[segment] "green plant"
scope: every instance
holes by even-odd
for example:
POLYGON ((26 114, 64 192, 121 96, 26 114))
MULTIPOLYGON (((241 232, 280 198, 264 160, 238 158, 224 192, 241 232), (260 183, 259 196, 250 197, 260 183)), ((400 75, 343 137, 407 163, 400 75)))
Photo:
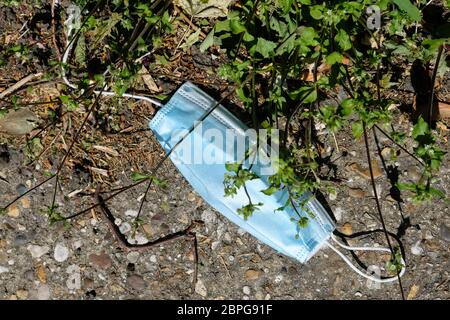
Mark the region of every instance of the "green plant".
MULTIPOLYGON (((269 0, 249 0, 243 2, 239 9, 230 12, 227 18, 217 22, 201 46, 203 51, 214 45, 225 49, 231 61, 220 68, 219 74, 238 87, 236 93, 252 117, 254 128, 260 128, 264 122, 270 129, 279 129, 284 131, 279 169, 269 180, 271 184, 266 192, 274 192, 283 187, 289 188, 294 203, 304 192, 327 188, 320 177, 321 164, 319 151, 313 136, 313 124, 320 122, 333 134, 350 126, 356 140, 362 136, 365 128, 370 129, 377 124, 388 124, 391 120, 391 112, 387 109, 394 102, 383 97, 382 89, 395 88, 396 84, 391 79, 393 74, 390 61, 397 63, 408 63, 418 59, 428 63, 435 60, 437 48, 448 41, 445 27, 431 32, 422 27, 422 10, 428 1, 416 1, 417 5, 408 0, 357 1, 269 0), (376 30, 368 29, 366 8, 371 5, 377 5, 382 13, 382 25, 376 30), (298 123, 306 123, 301 129, 302 138, 298 144, 288 142, 291 128, 298 123), (344 89, 347 97, 337 105, 323 104, 325 100, 335 97, 335 91, 344 89), (322 65, 329 69, 328 73, 318 72, 322 65), (244 81, 250 77, 251 81, 244 81)), ((427 144, 420 144, 415 150, 416 155, 426 161, 425 176, 429 176, 437 170, 443 156, 429 130, 427 144)), ((233 177, 225 175, 225 193, 231 196, 243 185, 243 181, 255 178, 253 173, 248 171, 237 171, 233 177)), ((394 132, 393 136, 398 142, 407 135, 403 132, 394 132)), ((441 73, 447 72, 448 68, 446 64, 440 64, 441 73)), ((253 208, 244 206, 246 214, 253 208)), ((300 224, 304 224, 306 219, 301 219, 300 224)), ((438 192, 430 192, 434 197, 438 192)))

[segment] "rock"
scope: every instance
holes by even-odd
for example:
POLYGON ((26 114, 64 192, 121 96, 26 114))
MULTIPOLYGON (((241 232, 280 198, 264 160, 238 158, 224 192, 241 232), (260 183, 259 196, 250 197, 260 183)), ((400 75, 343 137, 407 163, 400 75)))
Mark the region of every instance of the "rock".
POLYGON ((132 275, 127 277, 126 284, 127 286, 139 291, 144 289, 147 287, 147 283, 146 282, 141 276, 137 275, 132 275))
POLYGON ((422 176, 422 172, 421 171, 418 167, 414 166, 412 166, 408 168, 406 172, 407 172, 408 180, 413 181, 419 181, 422 176))
POLYGON ((28 270, 24 272, 23 276, 25 280, 30 281, 30 282, 35 280, 35 275, 33 270, 28 270))
POLYGON ((30 203, 30 199, 27 197, 23 197, 21 200, 22 207, 25 209, 29 209, 31 204, 30 203))
POLYGON ((16 235, 13 241, 13 246, 17 247, 22 246, 28 243, 28 238, 26 234, 21 233, 16 235))
POLYGON ((260 271, 252 269, 250 269, 245 272, 245 276, 247 280, 254 280, 258 279, 260 275, 260 271))
POLYGON ((134 244, 144 244, 149 242, 149 241, 146 236, 140 233, 136 233, 134 237, 131 237, 127 240, 131 243, 134 244))
POLYGON ((156 255, 152 255, 150 256, 150 260, 152 263, 156 263, 157 262, 157 258, 156 255))
POLYGON ((364 198, 366 196, 365 191, 359 188, 349 188, 349 196, 355 198, 364 198))
POLYGON ((207 291, 206 287, 203 283, 202 280, 198 280, 195 286, 195 292, 198 294, 203 297, 207 297, 207 291))
POLYGON ((346 223, 341 227, 341 231, 343 234, 348 236, 352 234, 353 233, 352 230, 352 226, 351 224, 347 222, 348 223, 346 223))
POLYGON ((82 247, 82 243, 83 244, 81 240, 77 240, 73 242, 72 245, 72 249, 75 250, 76 250, 82 247))
POLYGON ((202 220, 204 221, 206 225, 211 225, 215 223, 217 218, 217 215, 212 211, 208 209, 204 210, 201 216, 202 220))
POLYGON ((283 275, 279 274, 281 275, 277 275, 274 280, 275 284, 276 282, 277 284, 282 282, 283 280, 283 275))
POLYGON ((27 247, 28 252, 29 251, 33 258, 39 258, 41 257, 50 251, 50 249, 48 246, 30 245, 28 246, 27 247))
POLYGON ((27 187, 23 184, 20 184, 16 186, 16 190, 17 192, 20 196, 24 194, 28 191, 27 187))
POLYGON ((44 266, 43 265, 39 265, 36 270, 36 275, 38 279, 41 283, 46 283, 47 281, 46 270, 44 266))
POLYGON ((243 289, 243 293, 246 295, 250 295, 251 291, 250 287, 248 286, 244 286, 243 289))
POLYGON ((86 290, 93 289, 94 287, 94 280, 93 280, 89 278, 84 278, 83 281, 83 289, 86 290))
POLYGON ((14 204, 9 207, 8 206, 7 215, 13 218, 18 218, 20 214, 20 212, 18 208, 15 204, 14 204))
POLYGON ((132 228, 131 229, 131 225, 127 222, 123 223, 119 226, 119 229, 122 234, 126 234, 130 232, 132 228))
POLYGON ((191 193, 188 194, 187 200, 190 202, 194 202, 196 199, 196 198, 195 194, 191 192, 191 193))
POLYGON ((219 241, 215 241, 211 243, 211 249, 214 251, 217 249, 221 242, 219 241))
POLYGON ((5 267, 4 267, 0 265, 0 274, 4 273, 9 272, 9 268, 5 267))
POLYGON ((382 149, 381 154, 383 157, 384 158, 390 160, 392 156, 393 154, 394 156, 394 152, 393 149, 389 147, 386 147, 382 149))
POLYGON ((139 252, 135 251, 133 251, 127 254, 127 259, 130 263, 134 264, 138 261, 139 257, 139 252))
POLYGON ((411 248, 411 253, 414 255, 422 255, 424 251, 424 249, 420 246, 421 242, 420 240, 416 242, 411 248))
POLYGON ((95 266, 105 270, 106 269, 110 268, 112 265, 112 261, 108 254, 104 253, 106 252, 102 252, 99 254, 93 254, 89 255, 89 261, 95 266))
POLYGON ((440 227, 440 237, 444 240, 448 242, 450 242, 450 228, 444 224, 443 223, 440 227))
MULTIPOLYGON (((360 165, 357 163, 353 163, 349 165, 349 169, 362 177, 367 180, 371 180, 371 177, 369 168, 365 169, 360 165)), ((375 160, 375 159, 371 161, 373 171, 374 179, 376 179, 382 176, 383 174, 377 160, 375 160)))
POLYGON ((24 300, 26 300, 27 299, 29 294, 27 290, 21 289, 19 289, 16 293, 16 295, 19 299, 24 300))
POLYGON ((142 228, 144 232, 147 237, 151 237, 153 233, 153 229, 151 225, 149 224, 146 224, 142 225, 142 228))
POLYGON ((337 192, 338 194, 337 190, 333 190, 331 191, 330 191, 328 196, 330 201, 335 201, 337 198, 337 192))
POLYGON ((16 111, 9 111, 4 117, 0 118, 0 131, 10 135, 24 135, 30 133, 37 126, 39 119, 34 113, 27 108, 23 108, 16 111))
POLYGON ((409 292, 407 296, 407 300, 411 300, 415 298, 416 297, 418 292, 420 288, 418 285, 412 285, 412 287, 411 287, 409 292))
POLYGON ((54 251, 54 259, 59 262, 64 262, 69 256, 69 249, 63 244, 59 243, 57 244, 56 245, 54 251))
POLYGON ((66 273, 69 274, 69 275, 66 281, 66 285, 69 290, 77 290, 81 288, 81 280, 80 267, 77 265, 72 264, 74 265, 71 265, 67 268, 66 273))
POLYGON ((334 211, 334 216, 337 221, 338 221, 342 220, 343 210, 341 207, 337 207, 334 211))
POLYGON ((188 16, 192 16, 206 18, 212 18, 223 17, 227 16, 228 12, 228 8, 234 0, 210 0, 206 1, 202 0, 174 0, 175 4, 183 9, 183 10, 188 16))
POLYGON ((136 217, 138 216, 138 211, 134 210, 127 210, 126 212, 125 210, 125 215, 131 217, 135 218, 136 217))
POLYGON ((43 284, 39 286, 37 292, 37 300, 49 300, 51 295, 50 288, 48 285, 44 284, 43 284))

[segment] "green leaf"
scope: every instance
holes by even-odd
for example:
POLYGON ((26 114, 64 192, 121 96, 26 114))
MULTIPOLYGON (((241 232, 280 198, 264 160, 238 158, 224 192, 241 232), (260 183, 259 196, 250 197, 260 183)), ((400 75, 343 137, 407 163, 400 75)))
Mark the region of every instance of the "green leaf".
POLYGON ((342 63, 343 59, 343 57, 341 53, 337 52, 334 52, 330 54, 326 57, 326 60, 327 64, 332 65, 336 64, 337 63, 342 63))
POLYGON ((240 21, 236 19, 234 19, 230 21, 230 28, 233 34, 239 34, 246 31, 246 29, 244 25, 240 23, 240 21))
POLYGON ((239 171, 240 167, 240 163, 226 163, 225 166, 226 170, 229 171, 237 173, 239 171))
POLYGON ((146 180, 150 178, 151 177, 138 172, 133 172, 131 175, 131 179, 134 181, 138 182, 144 180, 146 180))
POLYGON ((352 126, 352 130, 353 136, 357 139, 358 139, 362 136, 363 132, 363 126, 362 122, 355 122, 352 126))
POLYGON ((263 193, 264 193, 264 194, 269 196, 279 191, 280 189, 278 187, 272 186, 268 188, 260 191, 263 193))
POLYGON ((429 130, 429 127, 427 122, 421 117, 420 116, 417 123, 414 127, 412 132, 412 136, 415 140, 416 139, 420 136, 424 136, 429 130))
POLYGON ((202 43, 199 48, 201 52, 205 52, 209 47, 213 45, 214 41, 214 27, 207 36, 202 43))
POLYGON ((277 46, 277 44, 273 42, 260 37, 257 42, 255 49, 256 52, 261 54, 264 58, 269 58, 271 54, 273 54, 275 49, 277 46))
POLYGON ((422 16, 421 12, 416 6, 412 4, 410 0, 393 0, 393 1, 400 9, 401 10, 407 13, 410 18, 416 22, 420 22, 422 18, 422 16))
POLYGON ((352 48, 352 44, 350 38, 350 37, 345 30, 341 29, 340 29, 338 33, 335 37, 335 39, 336 41, 343 50, 346 51, 352 48))

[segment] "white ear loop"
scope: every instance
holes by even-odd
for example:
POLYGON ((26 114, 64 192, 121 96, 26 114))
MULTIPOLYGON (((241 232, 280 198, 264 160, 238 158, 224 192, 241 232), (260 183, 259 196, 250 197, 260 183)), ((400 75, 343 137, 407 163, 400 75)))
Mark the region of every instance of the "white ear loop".
MULTIPOLYGON (((331 244, 329 242, 325 242, 325 244, 338 254, 349 266, 353 270, 361 276, 378 283, 385 283, 397 281, 398 277, 402 277, 406 271, 405 262, 401 257, 402 268, 398 276, 396 276, 382 279, 374 277, 363 272, 354 265, 352 263, 346 256, 331 244)), ((378 251, 387 252, 391 253, 390 249, 386 248, 370 247, 354 247, 348 246, 344 244, 337 240, 332 233, 331 239, 342 248, 352 251, 378 251)))
MULTIPOLYGON (((64 66, 67 63, 68 57, 73 45, 72 39, 72 35, 80 25, 80 10, 77 6, 69 7, 70 13, 64 24, 68 25, 67 26, 67 40, 69 41, 69 45, 63 56, 62 61, 63 66, 61 67, 62 77, 66 85, 73 89, 77 89, 77 87, 68 80, 65 73, 64 66)), ((124 93, 121 97, 131 98, 139 100, 143 100, 148 102, 154 105, 161 107, 162 103, 158 100, 143 96, 124 93)), ((106 91, 101 91, 95 90, 94 93, 99 94, 106 96, 114 96, 118 95, 114 92, 106 91)))

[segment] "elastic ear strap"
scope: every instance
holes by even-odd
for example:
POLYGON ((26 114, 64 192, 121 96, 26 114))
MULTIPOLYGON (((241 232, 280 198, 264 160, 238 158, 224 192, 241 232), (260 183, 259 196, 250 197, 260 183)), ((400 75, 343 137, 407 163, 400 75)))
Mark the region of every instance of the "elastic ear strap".
MULTIPOLYGON (((359 269, 341 252, 338 249, 328 242, 324 242, 334 251, 348 264, 350 268, 363 277, 364 277, 375 282, 381 283, 385 283, 397 281, 398 279, 397 274, 396 276, 382 279, 371 276, 363 272, 359 269)), ((332 234, 331 239, 342 248, 352 251, 374 251, 391 252, 389 248, 367 247, 353 247, 347 246, 338 241, 332 234)), ((398 276, 401 277, 405 273, 406 269, 404 260, 401 257, 402 268, 398 276)))

